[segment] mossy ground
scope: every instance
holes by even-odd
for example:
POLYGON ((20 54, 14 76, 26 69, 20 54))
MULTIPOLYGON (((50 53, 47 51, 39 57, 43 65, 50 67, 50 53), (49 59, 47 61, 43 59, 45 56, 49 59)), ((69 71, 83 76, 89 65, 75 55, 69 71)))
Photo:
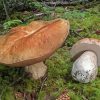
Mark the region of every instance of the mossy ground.
MULTIPOLYGON (((60 94, 60 93, 66 89, 67 90, 69 95, 71 98, 71 100, 100 100, 100 67, 98 73, 96 80, 90 83, 86 84, 84 84, 74 81, 71 76, 71 71, 73 62, 71 62, 70 49, 74 43, 80 39, 87 37, 92 38, 90 37, 100 39, 100 33, 96 34, 97 31, 100 30, 100 6, 99 4, 86 9, 83 6, 82 8, 78 6, 74 7, 73 6, 68 8, 67 6, 66 8, 60 7, 55 7, 55 11, 54 11, 51 9, 44 7, 45 8, 37 7, 40 4, 36 4, 38 5, 35 5, 39 10, 46 14, 47 15, 38 18, 39 19, 48 20, 60 17, 66 19, 68 19, 70 22, 71 30, 74 30, 72 31, 71 31, 69 36, 66 40, 63 46, 56 51, 50 58, 45 61, 45 63, 48 67, 48 70, 45 78, 41 79, 36 81, 31 79, 28 74, 26 74, 23 68, 9 68, 5 66, 1 65, 0 66, 0 98, 2 98, 2 100, 16 100, 15 98, 15 94, 18 92, 22 93, 35 94, 36 92, 37 99, 40 100, 45 100, 46 97, 50 98, 50 100, 55 100, 60 94), (83 31, 77 32, 80 29, 83 31), (77 34, 74 33, 76 32, 77 34)), ((14 19, 15 19, 21 16, 21 20, 22 18, 22 13, 18 12, 16 12, 10 16, 14 19)), ((23 19, 27 17, 28 16, 32 15, 32 12, 28 12, 25 16, 23 14, 23 19)), ((6 23, 6 28, 11 28, 11 25, 8 23, 6 23)), ((33 19, 27 21, 29 21, 37 19, 34 15, 33 19)), ((22 100, 23 96, 22 98, 17 99, 19 100, 22 100)))

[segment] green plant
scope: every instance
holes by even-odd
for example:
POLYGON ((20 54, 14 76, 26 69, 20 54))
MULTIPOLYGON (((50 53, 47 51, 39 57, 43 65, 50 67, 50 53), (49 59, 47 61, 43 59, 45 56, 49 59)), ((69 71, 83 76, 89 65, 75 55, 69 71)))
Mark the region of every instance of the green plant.
POLYGON ((21 20, 8 20, 10 21, 6 21, 3 25, 4 29, 9 29, 16 26, 23 23, 22 22, 21 20))
POLYGON ((56 13, 64 13, 65 11, 66 10, 62 7, 56 7, 55 10, 56 13))

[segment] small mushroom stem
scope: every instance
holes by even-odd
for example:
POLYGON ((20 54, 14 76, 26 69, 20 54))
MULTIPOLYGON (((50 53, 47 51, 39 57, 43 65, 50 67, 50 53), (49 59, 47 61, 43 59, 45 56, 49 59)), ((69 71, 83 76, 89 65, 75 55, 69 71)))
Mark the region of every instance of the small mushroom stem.
POLYGON ((98 69, 97 64, 97 57, 95 53, 91 51, 87 51, 83 53, 73 64, 72 72, 72 76, 75 80, 79 80, 81 82, 86 83, 95 79, 97 74, 97 67, 98 69))
POLYGON ((42 78, 45 74, 47 70, 47 66, 42 62, 41 62, 39 63, 38 63, 28 66, 25 67, 26 72, 32 73, 31 74, 33 79, 37 80, 38 79, 42 78))

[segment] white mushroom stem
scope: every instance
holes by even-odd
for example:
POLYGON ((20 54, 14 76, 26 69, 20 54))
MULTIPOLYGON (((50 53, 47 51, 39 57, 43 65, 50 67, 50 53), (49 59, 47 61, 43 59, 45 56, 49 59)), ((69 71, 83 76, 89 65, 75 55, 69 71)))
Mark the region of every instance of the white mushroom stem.
POLYGON ((73 64, 72 72, 72 76, 74 79, 84 83, 90 82, 90 81, 94 80, 97 74, 97 67, 98 69, 97 64, 97 57, 95 53, 91 51, 87 51, 83 53, 73 64))
POLYGON ((37 80, 38 79, 42 78, 45 74, 47 70, 47 66, 42 62, 41 62, 39 63, 38 63, 28 66, 25 67, 26 72, 32 73, 31 74, 33 79, 37 80))

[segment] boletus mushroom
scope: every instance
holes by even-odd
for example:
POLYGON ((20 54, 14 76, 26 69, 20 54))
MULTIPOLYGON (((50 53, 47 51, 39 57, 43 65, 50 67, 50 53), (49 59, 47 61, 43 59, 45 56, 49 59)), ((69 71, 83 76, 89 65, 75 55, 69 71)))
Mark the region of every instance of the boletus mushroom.
POLYGON ((67 37, 69 32, 69 23, 67 20, 61 19, 54 19, 56 20, 48 21, 34 21, 29 24, 26 26, 20 26, 13 28, 5 35, 0 36, 0 63, 8 66, 15 67, 26 67, 26 71, 31 72, 32 76, 34 79, 38 79, 44 76, 45 73, 47 69, 47 66, 42 62, 54 53, 63 43, 67 37))
POLYGON ((71 50, 72 59, 75 61, 73 64, 72 72, 71 73, 73 78, 78 81, 83 83, 87 83, 92 81, 96 78, 98 70, 98 66, 100 66, 100 40, 91 38, 85 38, 79 41, 75 44, 73 46, 71 50))

